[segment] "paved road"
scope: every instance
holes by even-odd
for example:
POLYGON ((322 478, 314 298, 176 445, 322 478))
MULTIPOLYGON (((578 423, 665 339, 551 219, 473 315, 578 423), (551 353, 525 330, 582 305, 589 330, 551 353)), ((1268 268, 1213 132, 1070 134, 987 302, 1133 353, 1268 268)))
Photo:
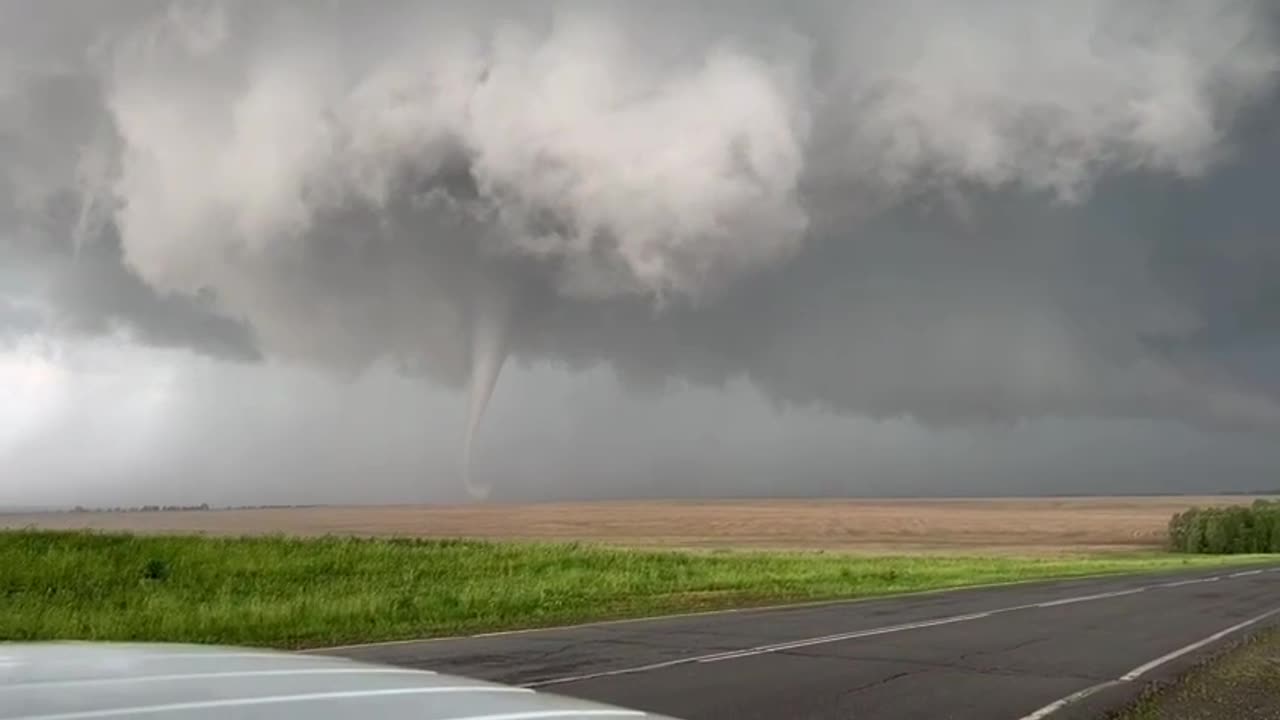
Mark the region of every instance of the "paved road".
POLYGON ((1136 695, 1147 682, 1170 678, 1221 643, 1280 621, 1280 566, 1186 573, 1071 580, 796 607, 708 614, 441 640, 334 649, 325 652, 366 660, 434 670, 519 685, 695 720, 789 720, 806 718, 945 719, 1089 718, 1136 695))

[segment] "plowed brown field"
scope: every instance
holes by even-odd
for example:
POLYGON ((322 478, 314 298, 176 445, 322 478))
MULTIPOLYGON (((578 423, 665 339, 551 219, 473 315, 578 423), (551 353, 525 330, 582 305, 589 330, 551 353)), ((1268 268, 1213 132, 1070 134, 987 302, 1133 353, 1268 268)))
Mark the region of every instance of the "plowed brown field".
POLYGON ((172 533, 401 536, 539 540, 576 540, 648 547, 822 549, 862 552, 931 552, 1044 554, 1076 552, 1155 550, 1163 545, 1169 516, 1192 505, 1249 503, 1252 497, 1172 497, 1040 498, 1035 499, 642 501, 438 506, 359 506, 157 512, 73 512, 0 515, 0 527, 79 528, 172 533))

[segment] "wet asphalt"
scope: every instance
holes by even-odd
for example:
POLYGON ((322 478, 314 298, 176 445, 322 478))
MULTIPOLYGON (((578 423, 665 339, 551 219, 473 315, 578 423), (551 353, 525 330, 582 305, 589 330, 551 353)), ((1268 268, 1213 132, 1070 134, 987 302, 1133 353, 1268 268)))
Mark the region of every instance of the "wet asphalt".
POLYGON ((1041 716, 1059 719, 1097 717, 1132 700, 1149 683, 1166 682, 1191 665, 1246 634, 1280 622, 1278 613, 1144 671, 1139 678, 1119 680, 1129 672, 1280 606, 1280 565, 1041 582, 856 601, 660 618, 471 637, 331 649, 321 653, 480 678, 694 720, 786 720, 838 718, 1019 720, 1065 696, 1102 685, 1098 692, 1041 716))

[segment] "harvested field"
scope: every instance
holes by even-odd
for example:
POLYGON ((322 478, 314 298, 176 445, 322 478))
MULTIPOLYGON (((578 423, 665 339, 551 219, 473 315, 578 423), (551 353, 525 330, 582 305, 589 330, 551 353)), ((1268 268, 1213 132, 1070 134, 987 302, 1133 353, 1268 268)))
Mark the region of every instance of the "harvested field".
POLYGON ((1252 496, 1176 497, 1038 498, 1034 499, 646 501, 438 506, 357 506, 157 512, 75 512, 0 515, 0 527, 21 528, 123 530, 162 533, 329 535, 440 537, 601 542, 644 547, 820 549, 875 553, 928 552, 1046 554, 1107 551, 1127 552, 1157 549, 1164 545, 1170 515, 1194 505, 1251 503, 1252 496))

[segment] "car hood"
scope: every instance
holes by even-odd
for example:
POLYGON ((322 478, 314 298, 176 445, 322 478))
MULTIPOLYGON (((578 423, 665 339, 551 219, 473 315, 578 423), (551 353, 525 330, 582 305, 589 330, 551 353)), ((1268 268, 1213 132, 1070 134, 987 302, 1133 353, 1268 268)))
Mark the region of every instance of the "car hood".
POLYGON ((145 718, 157 720, 211 720, 215 718, 336 720, 354 718, 361 720, 497 720, 662 719, 654 715, 428 671, 382 666, 343 659, 260 650, 191 645, 88 643, 0 644, 0 720, 81 720, 145 718))

